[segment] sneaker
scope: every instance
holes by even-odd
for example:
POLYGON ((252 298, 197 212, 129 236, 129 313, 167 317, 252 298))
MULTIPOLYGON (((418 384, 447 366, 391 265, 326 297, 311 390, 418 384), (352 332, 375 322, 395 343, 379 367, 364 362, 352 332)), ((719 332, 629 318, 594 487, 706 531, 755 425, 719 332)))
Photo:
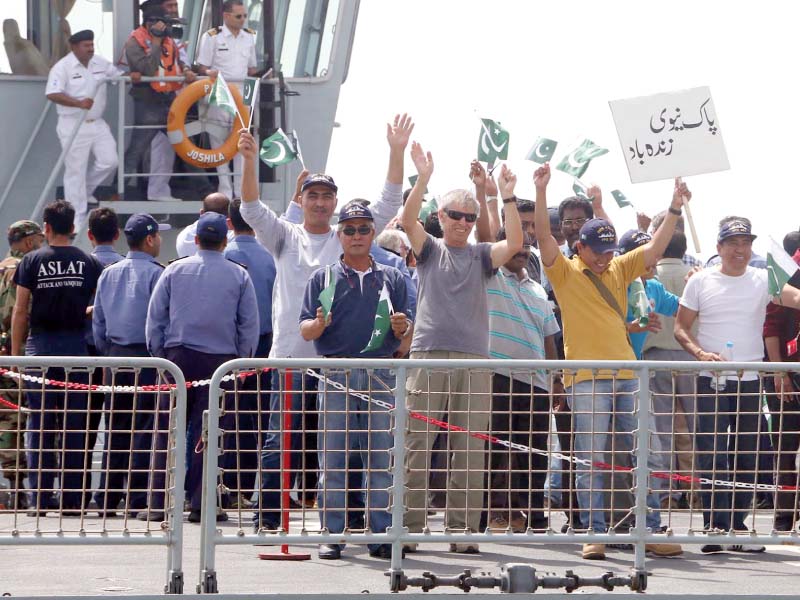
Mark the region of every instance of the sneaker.
POLYGON ((488 525, 488 527, 491 531, 498 532, 503 532, 507 531, 509 527, 509 523, 506 517, 501 515, 495 515, 490 518, 488 525))
POLYGON ((472 554, 476 554, 480 553, 479 547, 477 543, 452 543, 449 547, 449 551, 455 553, 472 554))
POLYGON ((760 553, 765 552, 766 548, 762 545, 748 544, 735 544, 726 546, 727 550, 732 552, 749 553, 760 553))
POLYGON ((605 560, 605 544, 593 543, 583 544, 582 558, 588 560, 605 560))
POLYGON ((164 511, 154 510, 141 510, 137 516, 137 520, 141 521, 145 521, 162 522, 166 520, 166 516, 164 511))
POLYGON ((407 553, 417 553, 418 551, 418 544, 416 543, 406 543, 404 544, 403 545, 403 550, 404 554, 407 553))
POLYGON ((667 543, 654 543, 650 544, 646 544, 645 548, 646 552, 659 557, 669 557, 681 555, 684 552, 679 544, 667 543))
POLYGON ((713 544, 707 544, 700 547, 703 554, 713 554, 720 553, 724 551, 723 547, 721 545, 713 544))

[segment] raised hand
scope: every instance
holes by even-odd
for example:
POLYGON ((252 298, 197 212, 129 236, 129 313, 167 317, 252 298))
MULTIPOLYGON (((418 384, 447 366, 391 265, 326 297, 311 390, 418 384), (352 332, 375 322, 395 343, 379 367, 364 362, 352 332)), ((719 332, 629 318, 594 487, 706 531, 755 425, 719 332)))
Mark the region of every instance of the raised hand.
POLYGON ((486 183, 486 191, 487 197, 495 197, 499 194, 498 189, 495 179, 492 175, 488 175, 486 183))
POLYGON ((672 207, 678 209, 683 205, 683 199, 687 202, 691 200, 692 194, 685 183, 680 178, 676 178, 674 192, 673 191, 672 207))
POLYGON ((417 170, 419 177, 417 184, 418 186, 420 180, 425 179, 426 183, 430 178, 434 169, 434 164, 431 152, 425 153, 419 142, 413 142, 410 153, 413 162, 417 170))
POLYGON ((486 172, 482 164, 476 160, 472 160, 470 167, 470 178, 477 189, 480 189, 485 187, 487 183, 487 177, 486 172))
POLYGON ((309 174, 309 170, 303 169, 300 173, 297 178, 296 183, 295 193, 293 199, 296 203, 301 204, 301 189, 303 184, 305 180, 309 174))
POLYGON ((414 128, 414 124, 410 116, 405 113, 402 115, 395 115, 393 124, 387 123, 387 140, 391 148, 404 151, 407 146, 414 128))
POLYGON ((539 190, 544 190, 549 183, 551 174, 550 171, 550 167, 549 163, 545 163, 545 164, 537 169, 534 173, 533 179, 535 187, 539 190))
POLYGON ((239 132, 239 140, 237 146, 238 150, 246 160, 255 160, 257 153, 257 145, 254 138, 247 129, 241 129, 239 132))
POLYGON ((651 224, 652 220, 648 215, 642 212, 637 212, 637 226, 639 230, 643 232, 647 232, 651 224))
POLYGON ((498 185, 501 197, 507 199, 513 196, 517 180, 517 176, 503 163, 498 181, 498 185))
POLYGON ((602 209, 602 192, 600 187, 596 184, 592 184, 591 186, 587 188, 587 195, 592 205, 594 212, 597 213, 602 209))

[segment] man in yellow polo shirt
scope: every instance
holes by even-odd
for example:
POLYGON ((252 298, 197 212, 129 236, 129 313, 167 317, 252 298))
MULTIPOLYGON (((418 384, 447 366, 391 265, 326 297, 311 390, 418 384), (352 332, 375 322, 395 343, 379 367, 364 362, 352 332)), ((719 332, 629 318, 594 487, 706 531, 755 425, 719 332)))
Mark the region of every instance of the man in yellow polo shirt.
MULTIPOLYGON (((563 256, 551 232, 546 200, 546 188, 550 178, 549 163, 535 171, 536 200, 535 223, 542 262, 561 309, 566 360, 636 360, 628 338, 625 317, 627 310, 627 288, 632 281, 645 273, 647 266, 656 264, 672 236, 682 205, 682 196, 691 197, 685 184, 677 182, 667 217, 650 242, 622 256, 615 256, 617 241, 614 225, 603 219, 591 219, 582 226, 577 244, 577 255, 570 260, 563 256)), ((636 427, 635 404, 638 382, 632 371, 591 371, 587 369, 565 377, 564 385, 574 415, 575 457, 593 463, 602 462, 612 424, 617 435, 630 436, 636 427)), ((582 527, 599 532, 607 531, 602 480, 608 475, 596 467, 578 463, 576 483, 582 527)), ((660 529, 659 504, 654 495, 648 494, 647 527, 655 531, 660 529)), ((647 551, 660 556, 674 556, 683 552, 678 544, 647 544, 647 551)), ((605 544, 584 544, 584 559, 605 559, 605 544)))

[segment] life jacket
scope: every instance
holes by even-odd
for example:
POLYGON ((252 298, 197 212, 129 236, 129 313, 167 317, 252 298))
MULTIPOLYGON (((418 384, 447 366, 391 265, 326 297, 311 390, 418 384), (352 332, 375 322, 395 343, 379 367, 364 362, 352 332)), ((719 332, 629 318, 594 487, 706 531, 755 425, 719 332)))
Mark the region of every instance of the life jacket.
MULTIPOLYGON (((182 73, 178 58, 178 48, 173 39, 169 37, 165 37, 161 45, 161 51, 162 55, 159 64, 158 71, 155 76, 163 77, 172 76, 180 76, 182 73)), ((149 53, 152 49, 152 41, 153 37, 145 27, 141 26, 133 31, 131 35, 144 50, 149 53)), ((183 86, 183 82, 171 81, 155 81, 150 83, 151 88, 157 92, 162 93, 166 93, 176 91, 183 86)))

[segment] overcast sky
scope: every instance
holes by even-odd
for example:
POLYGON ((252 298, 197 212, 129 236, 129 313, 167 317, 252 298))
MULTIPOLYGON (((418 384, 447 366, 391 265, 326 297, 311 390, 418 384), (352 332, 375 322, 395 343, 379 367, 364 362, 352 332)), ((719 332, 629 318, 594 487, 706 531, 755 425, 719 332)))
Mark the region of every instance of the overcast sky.
MULTIPOLYGON (((480 125, 476 114, 498 120, 511 132, 508 164, 519 174, 518 196, 533 197, 532 173, 537 165, 523 159, 538 135, 559 141, 554 163, 574 141, 588 137, 611 152, 594 160, 582 180, 602 186, 606 206, 620 233, 636 224, 633 210, 617 208, 609 191, 620 188, 640 209, 652 214, 667 207, 673 185, 670 180, 631 185, 607 101, 702 86, 711 88, 731 167, 729 171, 686 178, 694 194, 693 212, 700 235, 703 256, 714 254, 716 223, 720 217, 735 213, 751 218, 756 234, 781 241, 785 233, 800 226, 796 171, 798 126, 793 119, 797 98, 791 58, 796 56, 796 25, 800 20, 800 4, 767 1, 758 3, 676 0, 668 4, 636 1, 598 2, 579 0, 569 2, 442 0, 408 0, 388 2, 362 1, 349 77, 342 91, 327 170, 339 182, 342 199, 376 196, 386 170, 385 121, 396 112, 409 111, 417 123, 413 137, 434 153, 436 168, 429 188, 434 195, 468 185, 468 163, 476 154, 480 125)), ((572 192, 572 178, 554 170, 547 201, 553 207, 572 192)), ((406 176, 415 172, 407 156, 406 176)))

